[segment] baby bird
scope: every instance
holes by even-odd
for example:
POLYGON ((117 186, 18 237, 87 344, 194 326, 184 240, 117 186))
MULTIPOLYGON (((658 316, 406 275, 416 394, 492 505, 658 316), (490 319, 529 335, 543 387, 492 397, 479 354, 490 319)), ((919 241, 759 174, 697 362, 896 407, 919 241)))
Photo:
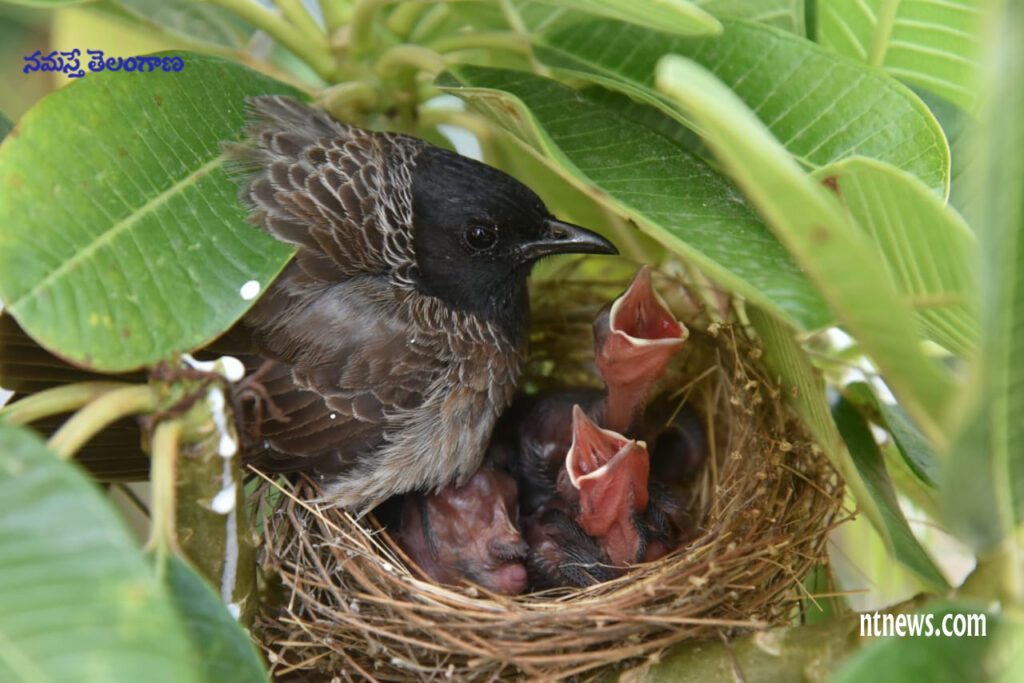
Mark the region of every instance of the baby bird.
POLYGON ((572 439, 572 413, 574 405, 580 405, 593 421, 615 431, 627 434, 636 427, 651 389, 661 376, 672 357, 681 349, 688 336, 687 328, 674 317, 663 300, 652 287, 650 269, 644 266, 635 276, 627 290, 599 313, 593 324, 595 359, 598 371, 606 385, 606 391, 572 390, 548 394, 518 408, 512 417, 520 456, 518 470, 524 511, 532 511, 554 496, 556 483, 572 439))
POLYGON ((699 482, 708 457, 708 443, 704 425, 695 411, 685 405, 675 416, 670 424, 651 437, 649 490, 650 502, 645 518, 652 546, 659 544, 669 550, 688 540, 695 534, 697 522, 696 498, 699 482))
POLYGON ((535 262, 548 255, 567 253, 615 254, 615 247, 597 234, 554 218, 534 192, 501 171, 406 135, 363 131, 288 97, 268 96, 251 99, 250 143, 224 146, 237 169, 246 174, 242 195, 251 222, 296 249, 295 257, 241 322, 249 343, 247 367, 259 373, 266 408, 243 413, 242 432, 259 435, 250 460, 271 471, 311 471, 323 479, 326 501, 363 512, 393 494, 465 483, 479 466, 497 418, 510 403, 520 375, 527 336, 528 304, 526 280, 535 262))
POLYGON ((408 494, 404 499, 400 515, 400 528, 395 534, 395 540, 426 574, 439 583, 453 585, 471 582, 495 592, 510 595, 521 593, 527 586, 526 556, 527 547, 518 528, 517 490, 514 479, 503 472, 484 466, 462 486, 449 486, 434 494, 408 494))
POLYGON ((530 548, 528 564, 532 586, 536 588, 563 586, 587 586, 620 576, 634 563, 657 558, 648 553, 647 532, 642 515, 648 504, 647 488, 649 469, 648 455, 644 444, 600 428, 590 420, 579 406, 573 406, 573 439, 557 486, 559 495, 546 503, 527 519, 524 533, 530 548))
POLYGON ((579 406, 573 406, 573 441, 566 457, 565 467, 571 487, 576 490, 575 520, 588 535, 595 539, 611 566, 621 570, 647 559, 647 537, 641 518, 649 503, 648 485, 650 470, 650 459, 645 444, 625 437, 611 430, 602 429, 589 419, 579 406))

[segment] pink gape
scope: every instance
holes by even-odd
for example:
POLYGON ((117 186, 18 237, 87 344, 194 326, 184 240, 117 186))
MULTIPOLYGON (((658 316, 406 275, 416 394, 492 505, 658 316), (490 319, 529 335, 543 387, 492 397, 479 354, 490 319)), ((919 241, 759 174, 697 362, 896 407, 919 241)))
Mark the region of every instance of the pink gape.
POLYGON ((578 506, 575 519, 582 529, 597 541, 612 566, 624 567, 646 559, 646 541, 640 517, 648 505, 649 458, 645 443, 625 438, 616 432, 600 428, 590 420, 579 406, 573 406, 573 441, 566 458, 566 469, 570 483, 578 492, 578 506))
POLYGON ((593 324, 596 366, 607 387, 607 392, 603 405, 599 406, 595 416, 604 427, 620 432, 629 432, 642 412, 651 389, 664 372, 672 357, 681 349, 689 335, 687 328, 674 317, 664 301, 652 287, 650 267, 644 266, 636 275, 627 290, 596 318, 593 324))

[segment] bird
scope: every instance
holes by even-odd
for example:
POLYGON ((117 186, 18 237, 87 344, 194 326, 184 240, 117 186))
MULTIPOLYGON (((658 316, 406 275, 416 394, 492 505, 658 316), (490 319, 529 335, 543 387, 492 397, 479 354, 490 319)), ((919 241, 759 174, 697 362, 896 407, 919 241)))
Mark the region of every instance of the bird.
POLYGON ((650 436, 650 478, 648 487, 650 499, 645 518, 652 546, 657 543, 671 550, 694 535, 698 521, 695 505, 699 482, 708 458, 708 439, 700 417, 691 407, 683 405, 668 424, 650 436))
POLYGON ((495 423, 514 395, 526 352, 529 311, 527 277, 538 259, 563 253, 616 254, 615 246, 595 232, 556 219, 530 188, 495 168, 403 134, 370 132, 336 120, 325 113, 286 96, 263 96, 249 99, 248 141, 225 144, 225 152, 242 184, 241 196, 253 224, 296 249, 294 257, 240 322, 248 340, 247 369, 259 377, 261 401, 253 400, 242 412, 243 431, 255 435, 247 460, 273 472, 310 471, 322 481, 323 501, 364 514, 390 495, 464 484, 478 468, 495 423))
POLYGON ((525 520, 523 533, 529 548, 527 562, 530 587, 535 591, 568 586, 585 587, 614 579, 619 574, 609 563, 598 543, 583 530, 572 518, 568 504, 558 499, 553 499, 542 506, 525 520))
POLYGON ((602 426, 625 434, 637 429, 650 392, 672 358, 683 346, 689 334, 687 328, 676 318, 652 286, 650 269, 645 266, 639 270, 624 293, 599 312, 592 324, 595 362, 598 372, 606 386, 604 392, 587 389, 561 390, 523 400, 505 418, 515 426, 503 428, 517 443, 519 457, 517 468, 524 510, 531 512, 541 506, 555 494, 555 487, 572 439, 572 407, 579 404, 590 418, 602 426))
POLYGON ((519 529, 516 480, 503 471, 487 466, 480 468, 463 486, 450 485, 435 493, 412 493, 404 495, 400 516, 400 527, 393 537, 406 553, 426 574, 439 583, 453 585, 471 582, 497 593, 516 596, 527 588, 526 558, 528 549, 519 529))
POLYGON ((650 471, 650 461, 645 442, 630 439, 616 432, 598 427, 579 406, 573 406, 573 441, 566 456, 565 467, 574 494, 560 496, 565 500, 574 500, 574 519, 587 534, 596 540, 611 566, 622 570, 647 559, 647 535, 642 519, 650 500, 648 486, 650 471))

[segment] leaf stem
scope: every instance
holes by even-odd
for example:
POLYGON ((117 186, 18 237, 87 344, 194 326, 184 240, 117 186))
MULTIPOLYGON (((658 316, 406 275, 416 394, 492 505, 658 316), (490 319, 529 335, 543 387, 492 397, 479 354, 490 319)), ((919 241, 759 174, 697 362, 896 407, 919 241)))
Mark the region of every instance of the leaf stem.
POLYGON ((302 0, 275 0, 275 4, 281 11, 285 19, 311 39, 321 42, 326 46, 327 42, 325 31, 308 11, 302 0))
POLYGON ((446 53, 463 50, 476 49, 501 49, 523 54, 529 54, 530 46, 527 36, 511 31, 492 31, 490 32, 476 32, 447 35, 429 44, 431 48, 440 53, 446 53))
POLYGON ((352 11, 350 25, 350 34, 352 55, 357 57, 368 52, 373 45, 375 36, 374 22, 380 9, 396 0, 357 0, 352 11))
POLYGON ((350 0, 319 0, 319 5, 329 33, 331 34, 348 24, 352 14, 352 4, 350 0))
POLYGON ((112 422, 125 417, 154 410, 157 405, 157 394, 153 387, 146 385, 130 385, 126 387, 108 391, 95 400, 89 403, 66 422, 49 440, 48 446, 63 459, 69 459, 83 445, 112 422))
POLYGON ((407 44, 401 44, 388 49, 376 62, 376 71, 382 78, 393 78, 408 72, 416 73, 423 72, 435 76, 445 70, 447 63, 443 57, 432 49, 422 46, 407 44))
POLYGON ((386 21, 386 25, 389 30, 397 36, 406 41, 410 33, 416 26, 422 16, 431 6, 425 2, 405 2, 397 7, 391 12, 386 21))
POLYGON ((176 465, 183 428, 182 420, 163 420, 157 424, 153 435, 150 479, 152 493, 150 534, 145 547, 155 553, 157 570, 160 573, 165 565, 165 559, 171 552, 180 553, 176 539, 175 502, 176 465))
POLYGON ((328 47, 326 37, 320 34, 319 40, 306 35, 282 17, 252 0, 206 0, 214 4, 220 6, 245 20, 268 34, 304 61, 322 78, 329 80, 333 70, 333 60, 328 47))
POLYGON ((113 390, 136 386, 128 383, 95 381, 78 383, 51 388, 27 397, 0 409, 0 417, 12 424, 21 425, 28 424, 44 418, 77 410, 98 397, 113 390))

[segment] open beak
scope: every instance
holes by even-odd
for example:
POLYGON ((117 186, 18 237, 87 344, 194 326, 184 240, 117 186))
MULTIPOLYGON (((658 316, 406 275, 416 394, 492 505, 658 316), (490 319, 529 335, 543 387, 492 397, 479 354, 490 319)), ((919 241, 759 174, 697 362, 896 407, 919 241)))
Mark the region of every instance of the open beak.
POLYGON ((650 269, 645 265, 636 275, 626 291, 614 301, 606 318, 601 315, 595 323, 596 363, 607 385, 652 384, 661 376, 673 355, 681 349, 689 334, 687 328, 675 318, 665 302, 652 287, 650 269))
POLYGON ((615 255, 619 252, 613 244, 596 233, 581 227, 551 218, 547 221, 545 233, 537 239, 522 244, 519 249, 520 259, 525 263, 547 256, 570 253, 615 255))
POLYGON ((601 536, 613 526, 631 518, 633 512, 645 510, 648 504, 649 456, 644 442, 627 439, 618 433, 597 427, 577 405, 573 417, 573 442, 566 459, 566 465, 571 483, 580 491, 580 512, 577 520, 588 534, 601 536))

